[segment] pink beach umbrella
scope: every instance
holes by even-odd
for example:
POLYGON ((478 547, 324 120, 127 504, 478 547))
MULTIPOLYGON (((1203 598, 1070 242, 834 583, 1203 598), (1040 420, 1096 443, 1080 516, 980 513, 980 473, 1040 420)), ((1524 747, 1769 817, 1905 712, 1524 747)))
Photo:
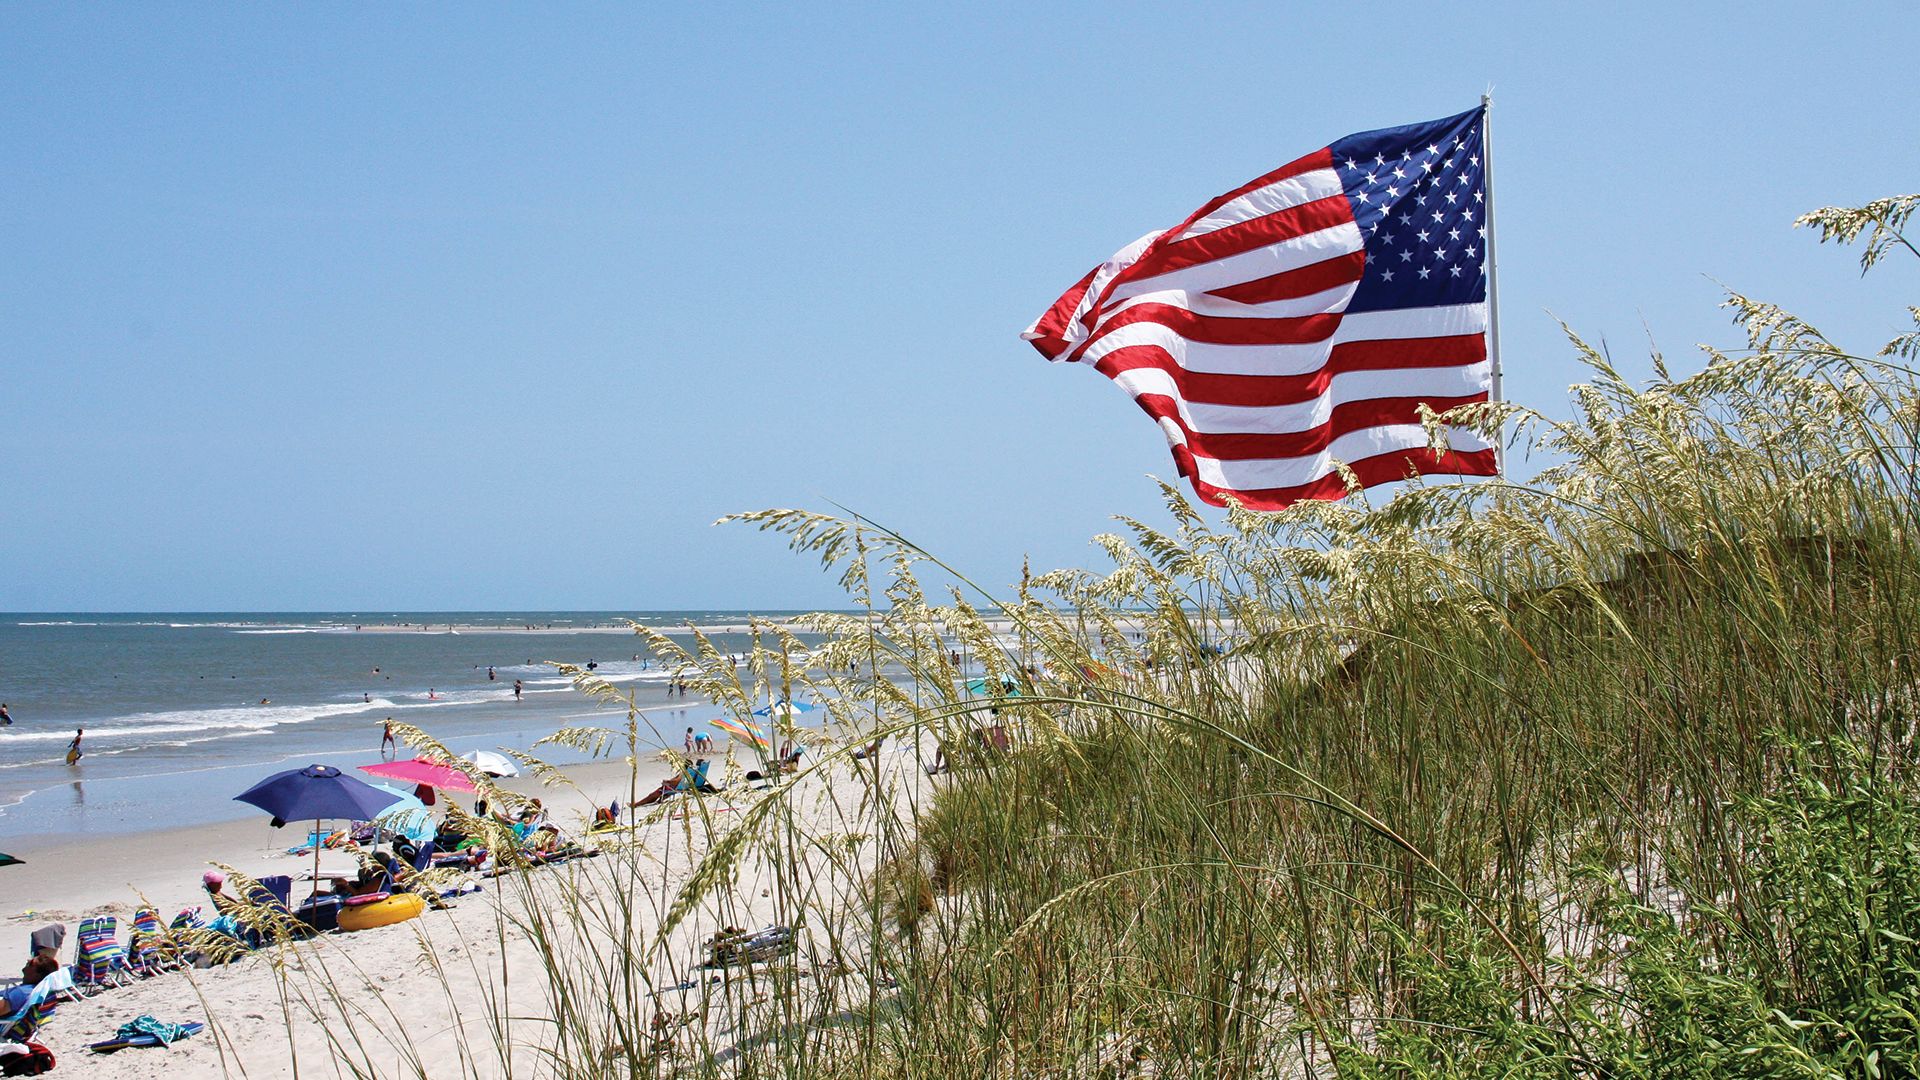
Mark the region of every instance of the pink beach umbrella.
POLYGON ((472 792, 477 790, 471 780, 460 770, 451 766, 417 758, 410 760, 359 766, 361 770, 375 776, 451 791, 472 792))

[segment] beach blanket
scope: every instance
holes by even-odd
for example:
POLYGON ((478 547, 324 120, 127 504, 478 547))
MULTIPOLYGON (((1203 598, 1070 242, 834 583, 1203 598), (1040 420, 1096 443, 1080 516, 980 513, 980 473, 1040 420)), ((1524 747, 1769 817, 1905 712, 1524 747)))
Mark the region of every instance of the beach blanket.
POLYGON ((21 1075, 38 1075, 51 1071, 56 1066, 56 1058, 47 1047, 37 1042, 28 1041, 19 1043, 11 1042, 0 1042, 0 1075, 12 1076, 21 1075))
POLYGON ((149 1015, 143 1015, 121 1025, 115 1038, 91 1044, 88 1048, 97 1053, 109 1053, 131 1047, 169 1046, 174 1042, 190 1037, 202 1030, 204 1025, 197 1022, 169 1024, 149 1015))

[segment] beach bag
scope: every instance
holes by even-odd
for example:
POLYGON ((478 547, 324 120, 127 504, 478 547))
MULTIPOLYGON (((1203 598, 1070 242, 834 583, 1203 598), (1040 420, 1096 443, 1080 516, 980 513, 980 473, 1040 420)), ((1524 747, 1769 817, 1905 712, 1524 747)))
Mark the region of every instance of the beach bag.
POLYGON ((13 1076, 41 1075, 55 1068, 56 1058, 48 1048, 38 1042, 28 1041, 23 1044, 26 1053, 8 1053, 0 1057, 0 1075, 13 1076))

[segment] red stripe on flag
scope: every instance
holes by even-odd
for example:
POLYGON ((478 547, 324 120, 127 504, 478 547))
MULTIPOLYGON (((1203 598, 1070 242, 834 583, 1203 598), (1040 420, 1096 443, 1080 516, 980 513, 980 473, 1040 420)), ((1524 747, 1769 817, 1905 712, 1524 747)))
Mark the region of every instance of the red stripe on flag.
POLYGON ((1150 302, 1131 305, 1104 320, 1096 334, 1074 350, 1078 353, 1120 328, 1141 323, 1158 325, 1187 340, 1211 344, 1238 345, 1275 345, 1302 344, 1328 340, 1340 325, 1341 315, 1328 313, 1282 318, 1243 318, 1197 314, 1185 308, 1165 303, 1150 302))
POLYGON ((1355 221, 1347 196, 1341 193, 1260 216, 1187 239, 1159 244, 1115 278, 1115 283, 1130 283, 1243 253, 1355 221))
MULTIPOLYGON (((1208 295, 1235 302, 1253 304, 1303 297, 1361 280, 1364 271, 1365 255, 1361 250, 1326 259, 1317 263, 1246 282, 1211 290, 1208 295)), ((1080 291, 1075 293, 1075 304, 1084 288, 1084 281, 1080 291)))
POLYGON ((1156 345, 1127 346, 1102 357, 1093 367, 1110 378, 1128 370, 1152 368, 1167 372, 1185 401, 1255 407, 1295 405, 1322 396, 1335 375, 1351 371, 1409 369, 1462 366, 1486 360, 1486 341, 1482 334, 1440 337, 1347 342, 1332 346, 1326 363, 1320 368, 1304 374, 1265 376, 1193 372, 1182 368, 1164 348, 1156 345))
MULTIPOLYGON (((1159 248, 1168 242, 1167 237, 1177 237, 1193 224, 1227 203, 1254 190, 1315 170, 1332 168, 1334 164, 1330 147, 1311 153, 1211 200, 1193 213, 1179 225, 1165 232, 1142 252, 1136 262, 1151 259, 1159 248)), ((1125 274, 1124 270, 1105 285, 1094 302, 1081 317, 1081 322, 1088 327, 1093 326, 1102 307, 1125 274)))
POLYGON ((1097 267, 1090 271, 1052 305, 1033 326, 1029 340, 1038 351, 1049 360, 1056 360, 1067 346, 1064 336, 1073 314, 1098 271, 1097 267))
MULTIPOLYGON (((1417 449, 1409 451, 1395 451, 1347 463, 1365 488, 1405 479, 1410 474, 1433 475, 1498 476, 1495 453, 1492 449, 1448 453, 1443 457, 1430 450, 1417 449)), ((1294 487, 1237 491, 1217 487, 1199 479, 1191 454, 1183 447, 1174 447, 1174 458, 1181 473, 1188 478, 1202 501, 1215 506, 1226 506, 1226 495, 1231 495, 1245 507, 1258 510, 1278 510, 1304 499, 1341 499, 1347 494, 1345 482, 1337 471, 1312 482, 1294 487)))
POLYGON ((1301 431, 1281 433, 1236 433, 1196 432, 1181 419, 1176 401, 1163 395, 1142 395, 1135 400, 1148 415, 1174 423, 1185 433, 1188 453, 1219 460, 1256 460, 1301 457, 1325 451, 1333 439, 1354 431, 1391 424, 1420 424, 1419 406, 1424 403, 1437 414, 1455 407, 1487 401, 1487 393, 1458 397, 1375 398, 1340 403, 1334 407, 1327 423, 1301 431))

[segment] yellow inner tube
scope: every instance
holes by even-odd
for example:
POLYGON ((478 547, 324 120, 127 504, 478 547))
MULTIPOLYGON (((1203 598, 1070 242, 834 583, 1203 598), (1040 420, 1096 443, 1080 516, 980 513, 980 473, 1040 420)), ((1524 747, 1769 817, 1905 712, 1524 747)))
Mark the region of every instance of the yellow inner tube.
POLYGON ((426 902, 420 895, 409 893, 399 893, 373 903, 343 907, 338 918, 338 927, 344 931, 354 931, 398 923, 418 916, 426 908, 426 902))

